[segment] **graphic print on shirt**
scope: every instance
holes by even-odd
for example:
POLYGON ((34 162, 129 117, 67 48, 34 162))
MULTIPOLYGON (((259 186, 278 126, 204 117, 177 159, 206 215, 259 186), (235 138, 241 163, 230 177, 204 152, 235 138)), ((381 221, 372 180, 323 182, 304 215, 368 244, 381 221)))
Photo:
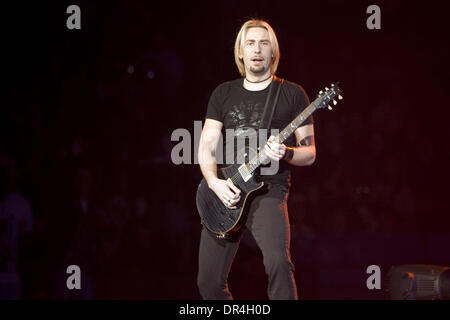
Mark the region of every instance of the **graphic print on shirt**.
MULTIPOLYGON (((239 105, 233 105, 225 116, 225 128, 234 130, 234 147, 230 149, 228 142, 230 137, 227 137, 226 155, 226 159, 234 159, 239 163, 243 163, 243 154, 237 154, 239 146, 243 146, 244 144, 251 147, 255 151, 257 147, 257 135, 264 107, 263 103, 249 100, 244 100, 239 103, 239 105), (234 153, 230 158, 230 152, 234 153), (254 145, 251 141, 252 141, 256 144, 254 145)), ((255 156, 251 151, 250 157, 255 156)))
POLYGON ((239 105, 233 105, 225 116, 225 127, 228 129, 234 129, 237 137, 242 135, 246 133, 250 128, 256 131, 258 129, 263 111, 263 103, 251 101, 241 101, 239 105))

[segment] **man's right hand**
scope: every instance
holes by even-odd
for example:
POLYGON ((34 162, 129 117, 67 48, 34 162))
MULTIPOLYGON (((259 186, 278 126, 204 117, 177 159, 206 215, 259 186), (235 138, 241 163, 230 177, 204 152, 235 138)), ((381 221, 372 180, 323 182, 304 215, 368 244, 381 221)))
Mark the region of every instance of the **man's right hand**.
POLYGON ((234 205, 240 201, 240 195, 241 191, 234 185, 231 179, 225 180, 217 178, 210 182, 209 185, 210 189, 214 191, 217 196, 223 203, 227 208, 234 209, 238 208, 234 205))

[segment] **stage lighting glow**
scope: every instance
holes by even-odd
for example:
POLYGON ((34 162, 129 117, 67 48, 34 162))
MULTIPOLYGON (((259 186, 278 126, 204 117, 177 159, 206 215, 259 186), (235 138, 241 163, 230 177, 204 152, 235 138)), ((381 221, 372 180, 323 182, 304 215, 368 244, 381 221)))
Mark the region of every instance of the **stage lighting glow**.
POLYGON ((147 77, 152 80, 153 79, 155 78, 155 73, 153 72, 155 71, 149 70, 147 74, 147 77))

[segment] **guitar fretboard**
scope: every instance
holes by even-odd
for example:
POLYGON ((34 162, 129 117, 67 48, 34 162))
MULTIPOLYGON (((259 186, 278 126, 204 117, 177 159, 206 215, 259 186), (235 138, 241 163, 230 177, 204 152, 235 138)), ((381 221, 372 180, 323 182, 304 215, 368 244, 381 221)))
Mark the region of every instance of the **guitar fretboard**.
MULTIPOLYGON (((307 107, 287 126, 279 133, 276 137, 280 144, 284 142, 308 117, 317 109, 313 102, 307 107)), ((248 162, 247 167, 250 173, 251 173, 255 170, 263 163, 268 159, 268 157, 265 152, 264 148, 248 162)))

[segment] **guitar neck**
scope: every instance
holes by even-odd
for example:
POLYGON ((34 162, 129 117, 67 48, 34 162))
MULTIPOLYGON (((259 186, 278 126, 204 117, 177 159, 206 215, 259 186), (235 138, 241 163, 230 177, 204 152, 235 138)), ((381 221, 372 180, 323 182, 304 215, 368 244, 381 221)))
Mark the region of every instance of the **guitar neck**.
MULTIPOLYGON (((281 144, 313 113, 317 108, 313 102, 307 107, 287 126, 275 137, 277 141, 281 144)), ((258 167, 268 159, 268 157, 265 152, 264 148, 259 152, 251 159, 247 165, 247 167, 250 173, 257 169, 258 167)))

